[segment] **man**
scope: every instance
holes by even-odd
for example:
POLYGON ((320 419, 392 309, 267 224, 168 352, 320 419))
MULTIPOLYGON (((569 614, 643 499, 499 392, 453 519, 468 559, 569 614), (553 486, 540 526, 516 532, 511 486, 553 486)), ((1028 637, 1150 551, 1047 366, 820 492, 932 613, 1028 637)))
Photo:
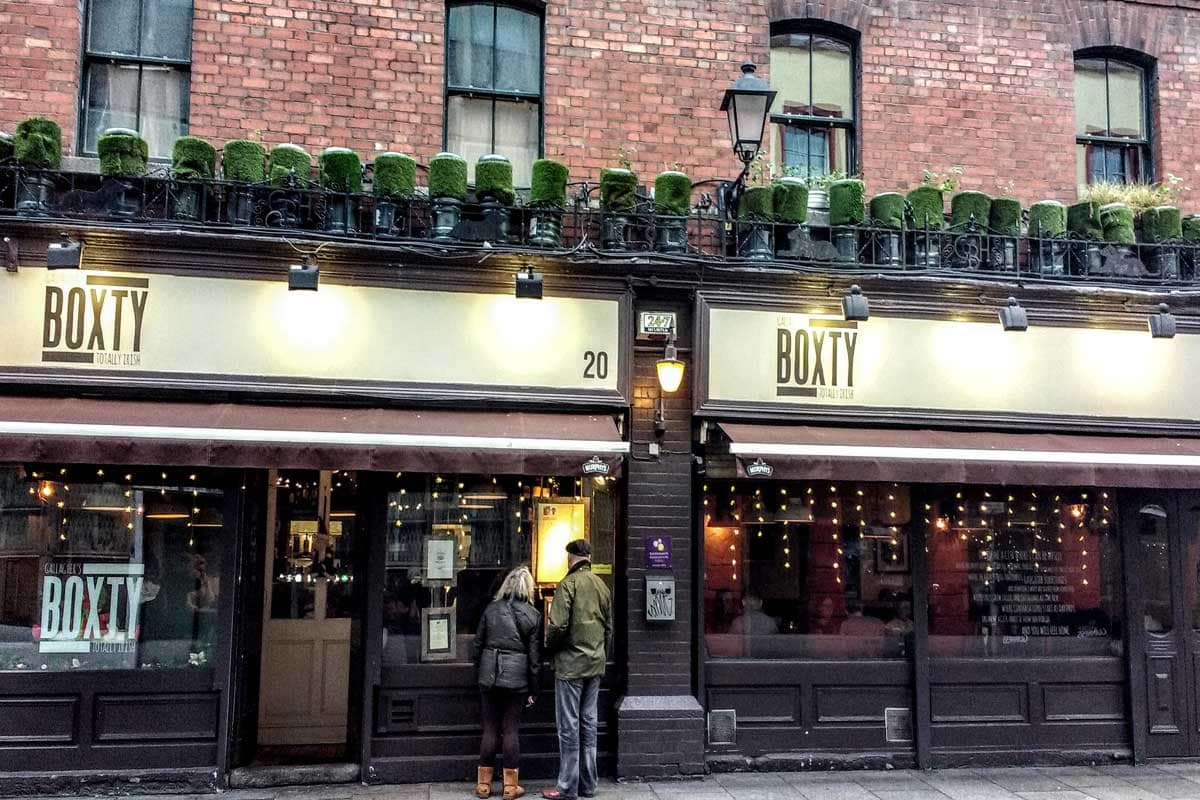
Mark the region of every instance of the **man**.
POLYGON ((572 800, 577 797, 594 797, 597 786, 597 755, 598 695, 613 629, 611 597, 607 586, 591 572, 591 548, 587 541, 578 538, 567 545, 568 572, 555 588, 547 628, 547 651, 552 654, 555 675, 556 717, 560 751, 560 769, 556 787, 542 790, 542 797, 548 800, 572 800))

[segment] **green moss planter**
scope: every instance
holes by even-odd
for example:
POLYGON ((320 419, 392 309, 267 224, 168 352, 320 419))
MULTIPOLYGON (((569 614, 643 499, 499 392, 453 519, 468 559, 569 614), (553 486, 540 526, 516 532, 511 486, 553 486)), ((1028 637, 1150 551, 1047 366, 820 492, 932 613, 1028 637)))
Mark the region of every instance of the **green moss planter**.
POLYGON ((1033 204, 1029 209, 1028 230, 1030 236, 1036 238, 1051 238, 1065 235, 1067 218, 1066 207, 1059 201, 1042 201, 1033 204))
POLYGON ((12 158, 14 153, 13 137, 9 134, 0 130, 0 161, 4 161, 12 158))
POLYGON ((605 212, 619 214, 631 213, 636 209, 638 180, 636 174, 630 170, 622 168, 607 168, 601 170, 600 181, 601 207, 605 212))
POLYGON ((865 185, 860 179, 841 179, 830 184, 829 193, 830 213, 829 217, 831 226, 844 226, 861 225, 865 220, 865 185))
POLYGON ((250 183, 261 183, 266 178, 266 151, 261 143, 249 140, 230 140, 222 147, 222 166, 223 176, 226 181, 250 183))
POLYGON ((914 230, 940 230, 944 225, 945 214, 943 193, 937 188, 930 186, 921 186, 909 192, 906 199, 912 210, 914 230))
POLYGON ((988 226, 991 232, 1006 237, 1019 237, 1021 233, 1021 224, 1022 210, 1020 201, 1012 198, 997 198, 991 201, 989 213, 988 226))
POLYGON ((871 198, 869 206, 871 226, 897 231, 903 230, 904 226, 905 198, 900 193, 891 192, 878 194, 871 198))
POLYGON ((538 159, 532 164, 530 199, 531 204, 565 208, 567 199, 566 194, 566 189, 569 177, 569 172, 567 167, 561 163, 550 159, 538 159))
POLYGON ((458 155, 450 153, 439 153, 431 159, 429 170, 429 189, 431 197, 437 199, 451 199, 461 202, 467 198, 467 162, 458 155))
POLYGON ((475 172, 475 187, 477 200, 493 200, 504 206, 511 206, 515 201, 512 165, 508 158, 494 153, 481 157, 477 162, 475 172))
POLYGON ((416 161, 407 155, 388 151, 376 157, 373 166, 373 176, 372 187, 374 195, 391 199, 409 199, 415 194, 416 161))
POLYGON ((1180 210, 1173 206, 1159 206, 1147 210, 1142 216, 1141 220, 1143 237, 1146 242, 1154 244, 1177 242, 1182 239, 1182 216, 1180 210))
POLYGON ((1136 241, 1133 212, 1129 207, 1122 203, 1112 203, 1101 207, 1099 215, 1103 233, 1103 241, 1116 244, 1127 245, 1133 245, 1136 241))
POLYGON ((773 185, 773 204, 776 220, 782 223, 792 225, 801 225, 807 222, 809 190, 807 185, 802 179, 791 177, 785 177, 777 180, 773 185))
POLYGON ((97 146, 101 174, 107 177, 139 177, 145 175, 148 162, 148 143, 132 129, 107 129, 98 139, 97 146))
POLYGON ((655 214, 680 217, 687 216, 690 210, 691 190, 691 180, 686 174, 676 171, 666 171, 659 174, 655 179, 654 202, 655 214))
POLYGON ((956 231, 966 230, 973 216, 976 225, 980 228, 987 227, 990 217, 991 198, 982 192, 972 191, 966 191, 955 194, 951 200, 951 225, 956 231))
POLYGON ((1200 244, 1200 215, 1191 215, 1183 218, 1181 225, 1182 237, 1185 243, 1195 246, 1200 244))
POLYGON ((62 151, 62 142, 61 129, 57 123, 46 118, 34 117, 18 123, 13 140, 13 155, 22 166, 37 169, 59 169, 61 165, 62 151))
POLYGON ((326 148, 319 156, 320 182, 322 187, 332 192, 354 194, 360 193, 362 189, 362 165, 358 154, 351 149, 339 147, 326 148))
POLYGON ((202 138, 191 136, 184 136, 176 139, 172 152, 172 172, 177 179, 188 180, 210 179, 215 175, 216 165, 216 148, 202 138))
POLYGON ((1101 207, 1099 203, 1084 201, 1067 206, 1066 215, 1067 219, 1066 223, 1068 232, 1075 238, 1093 241, 1102 241, 1104 237, 1103 227, 1101 223, 1100 213, 1101 207))
POLYGON ((739 201, 738 210, 738 219, 750 222, 772 222, 774 218, 774 191, 772 186, 754 186, 746 189, 739 201))
POLYGON ((294 172, 296 179, 303 185, 311 181, 312 160, 309 154, 302 148, 293 144, 282 144, 275 147, 270 151, 268 173, 270 180, 277 185, 282 184, 294 172))

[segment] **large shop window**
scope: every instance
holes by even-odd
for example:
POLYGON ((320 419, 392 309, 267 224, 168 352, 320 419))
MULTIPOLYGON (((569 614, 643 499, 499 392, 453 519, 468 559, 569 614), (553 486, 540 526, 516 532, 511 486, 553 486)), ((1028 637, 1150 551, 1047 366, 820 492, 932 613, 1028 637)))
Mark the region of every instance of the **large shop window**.
POLYGON ((1149 180, 1151 176, 1150 137, 1147 108, 1148 104, 1148 88, 1147 70, 1135 64, 1106 57, 1076 58, 1074 71, 1077 181, 1080 186, 1097 182, 1132 183, 1149 180))
POLYGON ((225 528, 223 491, 203 475, 183 469, 131 470, 125 467, 30 467, 0 466, 0 669, 42 671, 117 669, 196 668, 211 666, 216 658, 218 604, 228 587, 222 557, 225 528))
POLYGON ((910 493, 908 486, 897 484, 771 482, 711 483, 704 487, 705 603, 704 614, 707 652, 712 658, 743 657, 773 659, 902 657, 909 652, 913 627, 912 582, 909 551, 910 493))
POLYGON ((502 3, 454 3, 449 7, 447 26, 445 147, 468 160, 470 180, 474 180, 474 164, 480 156, 494 153, 506 156, 512 161, 515 185, 528 187, 532 163, 541 154, 542 98, 542 19, 539 14, 502 3))
POLYGON ((619 505, 617 481, 600 477, 498 477, 471 475, 403 474, 394 477, 388 496, 388 524, 383 615, 383 663, 385 667, 424 662, 469 660, 471 640, 484 610, 507 572, 518 565, 530 566, 538 586, 538 603, 544 615, 552 601, 553 586, 566 572, 565 544, 576 538, 589 539, 593 549, 593 571, 612 587, 619 505))
POLYGON ((1046 657, 1118 655, 1121 651, 1123 608, 1116 494, 1110 489, 971 487, 942 490, 929 497, 922 510, 929 564, 929 625, 932 656, 1046 657))
POLYGON ((854 48, 850 41, 812 33, 778 33, 771 36, 770 84, 778 93, 770 111, 771 152, 775 171, 801 177, 820 176, 836 172, 854 173, 855 151, 854 48))
POLYGON ((96 152, 98 138, 107 128, 136 128, 147 141, 151 158, 169 158, 175 139, 188 132, 192 22, 192 0, 88 0, 83 77, 81 151, 90 155, 96 152))

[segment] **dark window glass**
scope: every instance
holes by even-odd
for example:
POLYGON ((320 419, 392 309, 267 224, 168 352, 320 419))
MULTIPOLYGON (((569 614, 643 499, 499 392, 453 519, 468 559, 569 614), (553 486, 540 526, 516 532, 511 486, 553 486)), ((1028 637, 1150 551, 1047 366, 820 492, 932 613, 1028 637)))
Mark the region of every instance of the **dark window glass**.
POLYGON ((1075 61, 1075 128, 1077 139, 1077 178, 1080 184, 1099 182, 1131 183, 1146 180, 1150 145, 1147 109, 1147 71, 1136 65, 1107 58, 1082 58, 1075 61))
POLYGON ((1143 582, 1144 607, 1142 611, 1142 622, 1145 632, 1153 634, 1169 634, 1174 627, 1172 611, 1169 542, 1166 510, 1158 504, 1146 504, 1139 509, 1136 548, 1139 577, 1143 582))
POLYGON ((513 163, 514 181, 517 186, 528 186, 532 163, 541 153, 542 20, 539 15, 515 7, 493 3, 471 3, 451 5, 448 15, 447 60, 446 149, 463 156, 469 164, 469 179, 474 181, 474 165, 480 156, 495 153, 507 156, 513 163))
POLYGON ((774 35, 771 39, 771 86, 777 93, 771 112, 771 149, 775 171, 803 177, 853 171, 851 163, 855 129, 853 49, 849 43, 829 37, 802 33, 774 35))

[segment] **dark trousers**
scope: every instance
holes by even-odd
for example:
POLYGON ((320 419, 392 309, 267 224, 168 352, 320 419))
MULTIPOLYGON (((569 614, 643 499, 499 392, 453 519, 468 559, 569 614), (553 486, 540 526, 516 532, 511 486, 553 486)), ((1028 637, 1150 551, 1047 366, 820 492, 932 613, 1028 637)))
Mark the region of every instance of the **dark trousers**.
POLYGON ((481 689, 481 700, 483 723, 483 733, 480 755, 480 765, 486 767, 496 767, 495 757, 499 740, 503 742, 503 767, 510 769, 518 769, 520 760, 519 727, 521 714, 527 694, 503 689, 481 689))

